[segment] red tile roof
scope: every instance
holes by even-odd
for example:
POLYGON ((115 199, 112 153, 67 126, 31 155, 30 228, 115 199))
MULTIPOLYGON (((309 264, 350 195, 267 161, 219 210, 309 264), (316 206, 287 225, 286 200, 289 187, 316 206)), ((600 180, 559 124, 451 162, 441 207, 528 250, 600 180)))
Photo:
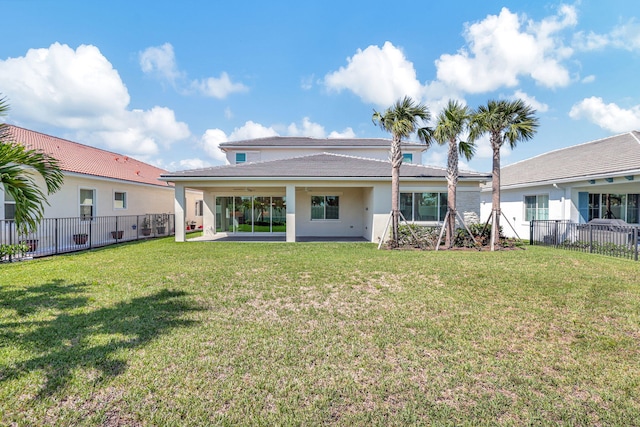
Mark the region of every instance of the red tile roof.
POLYGON ((158 180, 161 174, 167 174, 167 171, 126 156, 77 143, 15 126, 9 125, 13 140, 29 148, 45 152, 58 160, 63 171, 99 177, 103 177, 158 186, 168 186, 168 183, 158 180))

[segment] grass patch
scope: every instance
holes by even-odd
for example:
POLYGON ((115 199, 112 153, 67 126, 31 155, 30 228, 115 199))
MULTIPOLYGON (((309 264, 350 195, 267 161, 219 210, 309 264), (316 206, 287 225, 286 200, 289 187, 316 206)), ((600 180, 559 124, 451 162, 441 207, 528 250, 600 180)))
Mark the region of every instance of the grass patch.
POLYGON ((634 262, 538 247, 502 252, 461 252, 379 251, 369 243, 266 243, 202 242, 176 243, 169 239, 157 239, 74 254, 0 266, 0 425, 350 425, 513 424, 630 425, 640 418, 640 306, 639 265, 634 262))

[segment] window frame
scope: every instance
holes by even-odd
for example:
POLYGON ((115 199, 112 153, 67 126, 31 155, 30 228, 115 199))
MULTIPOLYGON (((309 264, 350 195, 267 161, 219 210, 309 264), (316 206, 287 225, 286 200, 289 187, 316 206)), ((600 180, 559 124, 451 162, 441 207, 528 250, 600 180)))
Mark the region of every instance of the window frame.
POLYGON ((315 222, 316 221, 340 221, 340 195, 317 195, 315 194, 310 196, 310 220, 315 222), (323 206, 322 214, 322 218, 314 218, 314 198, 322 198, 322 208, 323 206), (327 207, 334 206, 328 203, 328 199, 335 200, 337 209, 337 214, 336 218, 327 218, 327 207))
POLYGON ((16 203, 13 197, 5 190, 3 193, 4 194, 3 211, 3 216, 4 220, 15 220, 15 215, 16 203), (7 208, 8 204, 12 206, 12 214, 10 218, 7 213, 7 208))
POLYGON ((195 214, 194 216, 198 217, 202 217, 203 215, 203 200, 196 200, 195 203, 195 214))
POLYGON ((237 164, 246 163, 247 159, 247 153, 245 152, 236 152, 235 155, 235 164, 237 164), (242 160, 238 159, 241 157, 239 156, 242 156, 242 160))
POLYGON ((128 196, 126 191, 122 191, 114 190, 113 193, 113 209, 116 210, 127 210, 128 208, 128 196), (122 207, 117 207, 115 203, 119 201, 115 197, 119 194, 123 194, 122 207))
POLYGON ((79 198, 78 202, 79 210, 79 217, 81 221, 92 221, 96 217, 97 201, 97 192, 95 188, 80 187, 78 192, 79 198), (83 203, 82 194, 83 191, 92 191, 92 199, 91 197, 92 204, 88 205, 83 203), (83 214, 83 207, 91 205, 91 215, 88 217, 83 214))
POLYGON ((523 215, 524 221, 529 222, 533 220, 549 220, 549 211, 550 197, 548 193, 540 193, 538 194, 529 194, 523 195, 523 215), (535 208, 529 208, 527 202, 527 198, 535 198, 535 208), (540 200, 541 196, 546 198, 546 207, 541 207, 540 200), (530 209, 533 209, 531 218, 529 215, 530 209), (546 210, 546 215, 544 215, 544 210, 546 210))
POLYGON ((400 200, 401 204, 400 209, 403 215, 408 222, 421 223, 442 223, 446 215, 447 209, 448 192, 444 191, 404 191, 400 193, 400 200), (416 200, 418 197, 423 198, 423 194, 429 194, 438 202, 434 208, 438 218, 434 220, 428 219, 416 219, 416 209, 420 208, 416 200), (406 201, 406 195, 411 195, 411 206, 405 205, 405 209, 402 208, 403 194, 406 201), (406 211, 410 212, 410 218, 405 215, 406 211))
POLYGON ((413 161, 413 153, 403 153, 403 164, 404 162, 411 163, 412 165, 413 161))

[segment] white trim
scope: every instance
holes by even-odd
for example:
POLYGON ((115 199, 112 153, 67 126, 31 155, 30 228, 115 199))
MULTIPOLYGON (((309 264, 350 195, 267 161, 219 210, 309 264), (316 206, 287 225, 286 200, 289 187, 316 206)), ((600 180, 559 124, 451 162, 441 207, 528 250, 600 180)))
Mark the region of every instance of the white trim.
POLYGON ((127 191, 119 190, 114 188, 113 190, 112 188, 112 200, 113 204, 112 207, 114 211, 124 211, 128 210, 128 196, 127 191), (124 194, 123 207, 119 208, 115 206, 116 200, 116 193, 119 193, 124 194))

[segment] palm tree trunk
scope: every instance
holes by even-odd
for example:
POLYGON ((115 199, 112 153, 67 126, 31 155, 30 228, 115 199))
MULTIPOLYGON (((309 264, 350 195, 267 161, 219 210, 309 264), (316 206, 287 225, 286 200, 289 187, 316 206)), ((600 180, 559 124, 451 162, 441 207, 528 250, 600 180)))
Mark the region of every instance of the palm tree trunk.
POLYGON ((491 140, 493 151, 492 185, 492 218, 491 241, 491 251, 495 251, 497 243, 499 242, 500 202, 500 145, 492 136, 491 140))
POLYGON ((456 139, 449 140, 448 161, 447 173, 448 191, 447 205, 449 214, 446 229, 445 247, 449 248, 453 247, 454 241, 456 214, 456 190, 458 178, 458 153, 456 139))
POLYGON ((400 193, 399 189, 400 179, 400 169, 402 162, 402 156, 400 140, 398 136, 394 135, 392 139, 391 153, 390 153, 392 168, 392 244, 394 248, 398 245, 399 233, 399 216, 400 211, 399 204, 400 193))

